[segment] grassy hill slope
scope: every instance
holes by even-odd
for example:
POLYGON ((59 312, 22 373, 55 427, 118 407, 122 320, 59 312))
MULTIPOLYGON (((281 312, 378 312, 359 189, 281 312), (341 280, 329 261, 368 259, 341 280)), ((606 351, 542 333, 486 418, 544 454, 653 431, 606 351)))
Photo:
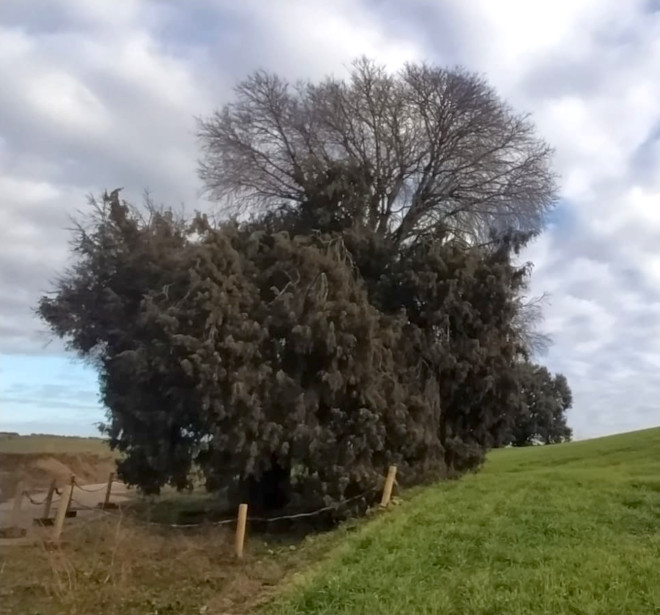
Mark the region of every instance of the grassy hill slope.
POLYGON ((482 472, 416 492, 395 510, 359 528, 310 571, 290 584, 280 598, 264 607, 267 612, 302 613, 660 613, 660 428, 556 446, 493 451, 482 472))

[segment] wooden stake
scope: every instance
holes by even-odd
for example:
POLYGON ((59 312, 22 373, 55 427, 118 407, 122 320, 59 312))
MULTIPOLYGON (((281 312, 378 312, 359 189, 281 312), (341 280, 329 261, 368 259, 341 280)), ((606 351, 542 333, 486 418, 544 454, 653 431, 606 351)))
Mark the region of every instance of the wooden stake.
POLYGON ((56 517, 55 522, 52 539, 53 543, 58 543, 60 538, 63 527, 65 517, 71 501, 73 493, 75 481, 75 477, 73 475, 71 478, 70 484, 61 498, 56 517))
POLYGON ((111 492, 112 486, 114 479, 114 472, 110 472, 108 479, 107 489, 106 490, 105 499, 103 504, 103 508, 108 508, 109 506, 111 492))
POLYGON ((75 474, 74 476, 72 473, 70 480, 70 495, 67 499, 66 504, 66 515, 68 516, 71 511, 70 512, 71 503, 73 498, 73 494, 76 484, 75 474))
POLYGON ((11 524, 13 527, 17 527, 20 525, 21 517, 21 512, 22 502, 24 494, 23 484, 20 480, 16 486, 16 490, 14 498, 12 513, 12 519, 11 524))
POLYGON ((389 504, 397 471, 397 467, 393 465, 389 467, 389 468, 384 487, 381 502, 381 506, 385 507, 389 504))
POLYGON ((236 557, 240 559, 243 555, 243 551, 246 527, 248 506, 247 504, 239 504, 236 533, 235 538, 235 549, 236 557))
POLYGON ((53 479, 50 485, 46 498, 44 506, 43 514, 43 518, 45 519, 49 518, 52 502, 53 497, 56 487, 56 481, 57 480, 53 479))

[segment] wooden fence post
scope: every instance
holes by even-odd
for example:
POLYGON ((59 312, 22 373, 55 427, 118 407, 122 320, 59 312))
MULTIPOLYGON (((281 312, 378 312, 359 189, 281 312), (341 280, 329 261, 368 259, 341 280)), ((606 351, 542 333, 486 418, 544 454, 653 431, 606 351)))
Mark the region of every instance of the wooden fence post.
POLYGON ((108 479, 107 489, 106 490, 105 499, 103 504, 103 508, 108 508, 109 506, 110 499, 113 481, 114 481, 114 472, 110 472, 108 479))
POLYGON ((389 468, 384 487, 381 502, 381 506, 385 507, 389 504, 391 497, 392 492, 397 470, 397 466, 393 465, 389 467, 389 468))
POLYGON ((248 505, 244 503, 239 505, 235 541, 235 551, 236 557, 240 559, 243 555, 243 551, 247 518, 248 505))
POLYGON ((63 527, 65 517, 72 499, 75 481, 75 477, 73 475, 68 487, 60 500, 60 505, 59 505, 55 521, 52 539, 54 543, 58 543, 60 538, 63 527))
POLYGON ((68 515, 70 508, 76 483, 75 475, 72 474, 70 480, 70 495, 67 499, 66 504, 66 512, 68 515))
POLYGON ((17 527, 20 525, 21 517, 21 510, 24 493, 23 485, 22 481, 19 481, 16 486, 16 490, 13 503, 11 524, 13 527, 17 527))
POLYGON ((48 519, 50 514, 52 503, 53 496, 56 488, 56 481, 57 480, 53 479, 50 485, 46 498, 44 506, 43 515, 43 519, 48 519))

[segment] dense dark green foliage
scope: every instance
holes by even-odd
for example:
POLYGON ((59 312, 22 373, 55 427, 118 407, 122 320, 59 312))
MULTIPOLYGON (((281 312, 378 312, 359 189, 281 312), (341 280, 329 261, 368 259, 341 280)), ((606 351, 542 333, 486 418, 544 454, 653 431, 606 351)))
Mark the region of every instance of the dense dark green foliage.
POLYGON ((310 505, 342 500, 378 488, 388 465, 397 463, 402 482, 412 483, 477 467, 487 449, 511 438, 521 406, 520 363, 529 354, 522 300, 530 268, 513 262, 520 249, 541 227, 543 214, 555 199, 546 146, 535 138, 527 119, 515 117, 482 81, 465 73, 410 66, 397 80, 368 62, 361 62, 348 86, 331 81, 299 88, 295 97, 278 78, 258 74, 239 87, 239 101, 202 126, 206 156, 201 175, 217 195, 255 198, 265 208, 248 221, 212 223, 202 214, 187 220, 147 205, 145 214, 118 199, 117 193, 106 195, 72 240, 77 261, 58 283, 53 297, 43 297, 38 310, 54 331, 99 369, 111 445, 124 453, 119 470, 123 479, 153 493, 166 484, 187 487, 193 466, 203 471, 208 489, 225 488, 258 508, 279 507, 296 498, 310 505))
POLYGON ((517 377, 521 391, 520 397, 522 408, 516 419, 510 435, 504 442, 518 446, 523 446, 540 443, 547 444, 569 441, 573 433, 567 424, 566 411, 572 406, 572 394, 566 378, 561 374, 552 375, 545 367, 526 362, 518 366, 517 377))

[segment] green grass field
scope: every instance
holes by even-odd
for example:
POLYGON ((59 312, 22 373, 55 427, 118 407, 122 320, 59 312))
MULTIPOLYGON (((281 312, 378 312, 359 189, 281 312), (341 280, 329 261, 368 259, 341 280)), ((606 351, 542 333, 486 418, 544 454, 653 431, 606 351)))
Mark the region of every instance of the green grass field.
POLYGON ((483 471, 459 480, 412 492, 401 505, 344 537, 313 568, 293 579, 263 611, 271 613, 447 613, 641 614, 660 613, 660 428, 616 436, 548 447, 492 451, 483 471))

